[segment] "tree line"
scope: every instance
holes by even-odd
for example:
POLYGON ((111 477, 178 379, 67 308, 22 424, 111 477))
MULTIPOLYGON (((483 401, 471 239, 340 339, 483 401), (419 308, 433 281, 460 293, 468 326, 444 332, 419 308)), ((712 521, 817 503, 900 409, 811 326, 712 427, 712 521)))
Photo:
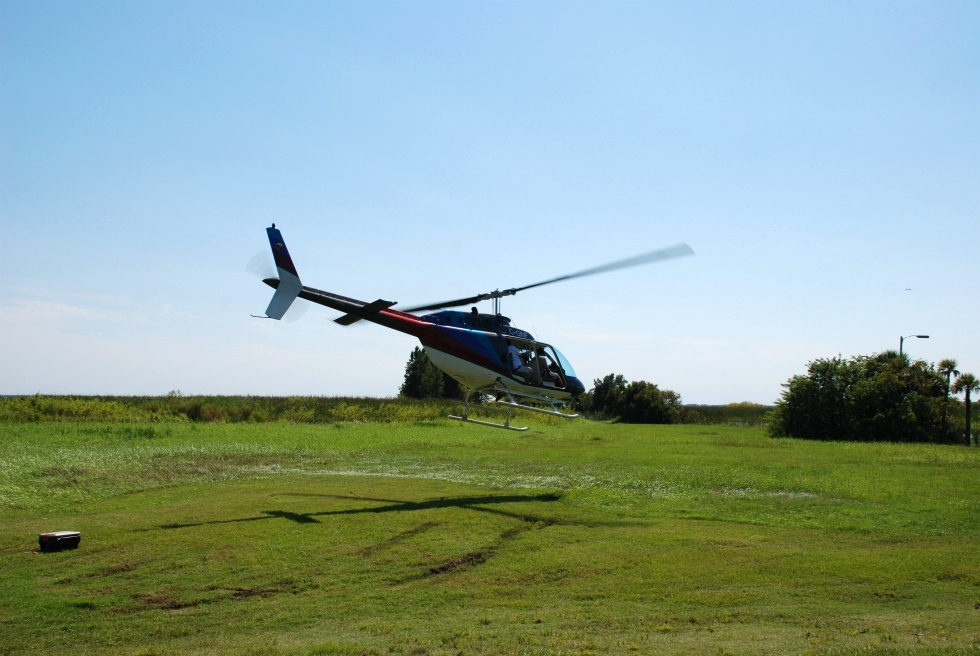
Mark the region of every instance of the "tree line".
MULTIPOLYGON (((649 423, 653 424, 686 423, 702 424, 727 423, 746 425, 761 425, 763 416, 771 407, 750 403, 734 403, 723 406, 684 406, 678 393, 646 381, 627 381, 622 375, 613 373, 594 381, 593 388, 572 403, 574 410, 592 418, 613 420, 625 423, 649 423)), ((459 383, 436 367, 421 347, 415 347, 406 365, 404 379, 399 391, 400 396, 411 399, 462 399, 464 393, 459 383)), ((478 403, 479 399, 470 399, 478 403)))
POLYGON ((416 346, 413 350, 406 365, 403 383, 399 390, 399 396, 415 399, 462 399, 464 394, 463 390, 459 382, 435 366, 421 347, 416 346))
MULTIPOLYGON (((720 414, 717 407, 684 406, 678 393, 647 381, 627 381, 623 375, 613 373, 595 380, 591 389, 573 402, 574 410, 595 418, 630 423, 668 424, 673 423, 709 423, 724 415, 726 423, 756 423, 766 411, 765 422, 770 435, 825 440, 929 442, 971 444, 971 394, 980 392, 980 383, 974 375, 957 371, 957 361, 948 358, 935 365, 891 350, 869 356, 820 359, 808 363, 806 374, 791 377, 773 410, 757 404, 729 404, 720 414), (965 408, 965 430, 960 428, 959 418, 965 408), (965 394, 964 405, 951 395, 965 394), (742 414, 747 421, 732 419, 742 414)), ((417 399, 430 398, 461 399, 464 393, 459 383, 436 367, 420 347, 416 347, 409 358, 400 395, 417 399)))
MULTIPOLYGON (((602 418, 613 418, 625 423, 675 423, 680 415, 681 397, 675 391, 659 389, 657 385, 643 381, 627 382, 622 375, 610 374, 604 378, 595 380, 594 388, 575 401, 575 409, 602 418)), ((414 347, 406 366, 404 380, 398 393, 404 397, 418 399, 462 399, 464 394, 459 382, 436 367, 421 347, 414 347)))

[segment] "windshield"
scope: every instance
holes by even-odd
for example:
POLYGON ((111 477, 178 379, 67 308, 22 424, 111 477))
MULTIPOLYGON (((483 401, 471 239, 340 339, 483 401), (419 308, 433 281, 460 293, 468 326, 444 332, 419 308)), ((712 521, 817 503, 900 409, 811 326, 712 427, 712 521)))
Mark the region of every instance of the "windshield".
POLYGON ((565 356, 556 348, 552 347, 566 376, 569 376, 577 378, 577 375, 574 370, 572 366, 565 356))

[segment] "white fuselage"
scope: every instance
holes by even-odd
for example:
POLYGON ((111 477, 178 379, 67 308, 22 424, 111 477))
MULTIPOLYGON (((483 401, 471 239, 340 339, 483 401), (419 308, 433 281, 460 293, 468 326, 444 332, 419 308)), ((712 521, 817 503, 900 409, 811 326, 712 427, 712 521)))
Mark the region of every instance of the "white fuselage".
POLYGON ((477 390, 493 386, 515 394, 536 397, 544 396, 557 400, 565 400, 571 398, 571 394, 565 390, 553 387, 550 383, 545 383, 545 387, 529 385, 511 376, 503 375, 497 372, 428 346, 424 346, 425 352, 434 365, 454 378, 467 387, 477 390))

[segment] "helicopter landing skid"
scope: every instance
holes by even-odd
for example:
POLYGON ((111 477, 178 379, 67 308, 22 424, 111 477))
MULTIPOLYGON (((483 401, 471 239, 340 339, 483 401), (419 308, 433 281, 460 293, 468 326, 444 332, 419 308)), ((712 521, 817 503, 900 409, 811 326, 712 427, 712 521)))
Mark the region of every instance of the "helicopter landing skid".
POLYGON ((529 430, 527 426, 519 427, 510 425, 510 420, 514 413, 510 410, 504 410, 492 407, 480 406, 483 410, 500 413, 505 415, 505 419, 504 424, 473 419, 468 418, 468 411, 469 401, 472 391, 466 393, 461 415, 448 415, 449 419, 509 430, 521 432, 529 430))
POLYGON ((473 419, 468 418, 465 413, 461 416, 453 415, 447 415, 447 418, 454 420, 470 423, 509 430, 521 432, 527 431, 529 428, 526 426, 522 427, 512 426, 509 425, 510 416, 509 415, 503 424, 473 419))
POLYGON ((555 400, 541 395, 531 394, 510 389, 498 378, 495 386, 498 391, 503 392, 507 400, 497 400, 495 404, 569 419, 579 418, 579 414, 570 414, 559 411, 555 400), (515 401, 514 395, 522 399, 526 398, 543 404, 545 403, 550 406, 550 410, 545 408, 523 404, 515 401))
POLYGON ((550 410, 533 406, 525 405, 515 402, 497 400, 496 404, 544 414, 570 419, 578 418, 579 414, 569 414, 561 412, 557 410, 550 410))

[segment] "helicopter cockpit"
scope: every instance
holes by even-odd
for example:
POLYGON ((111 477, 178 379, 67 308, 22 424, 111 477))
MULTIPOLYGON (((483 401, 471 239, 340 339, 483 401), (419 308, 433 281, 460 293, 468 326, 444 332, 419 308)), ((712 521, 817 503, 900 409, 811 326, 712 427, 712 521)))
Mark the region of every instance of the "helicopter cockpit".
POLYGON ((532 385, 556 389, 565 389, 570 380, 578 384, 576 373, 569 362, 559 350, 548 344, 517 338, 508 338, 505 361, 512 370, 513 377, 532 385))
POLYGON ((487 345, 496 351, 500 363, 513 381, 524 385, 536 387, 547 393, 548 389, 560 390, 574 394, 583 393, 584 387, 566 357, 553 346, 537 341, 532 334, 511 325, 509 318, 498 314, 481 314, 474 307, 471 312, 446 310, 421 316, 420 319, 429 323, 482 333, 489 341, 487 345))

